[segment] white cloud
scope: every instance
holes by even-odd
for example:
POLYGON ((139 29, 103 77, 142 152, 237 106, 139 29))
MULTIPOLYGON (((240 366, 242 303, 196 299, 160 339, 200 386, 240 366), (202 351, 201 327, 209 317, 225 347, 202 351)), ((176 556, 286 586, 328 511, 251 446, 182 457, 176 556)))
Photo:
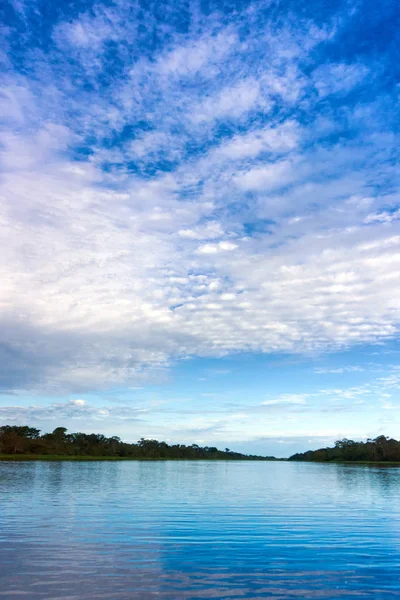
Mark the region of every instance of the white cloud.
POLYGON ((235 119, 254 108, 260 99, 259 85, 257 81, 251 78, 251 79, 243 81, 233 86, 227 87, 212 97, 205 100, 198 106, 194 108, 191 118, 197 123, 201 123, 204 121, 214 120, 222 118, 235 119))
POLYGON ((349 64, 339 63, 337 64, 330 64, 319 67, 314 71, 313 75, 316 87, 320 96, 323 97, 329 94, 340 93, 347 93, 362 82, 369 74, 369 70, 365 65, 359 64, 349 64))
POLYGON ((230 251, 234 250, 238 247, 235 243, 228 241, 222 241, 215 244, 204 244, 197 249, 197 254, 215 254, 221 252, 230 251))
POLYGON ((157 69, 164 75, 178 77, 187 77, 200 72, 203 74, 210 70, 211 65, 219 63, 229 56, 234 49, 238 41, 236 34, 228 30, 225 32, 221 32, 213 36, 207 36, 206 39, 199 39, 177 47, 160 57, 157 63, 157 69))
POLYGON ((383 212, 368 215, 363 221, 367 224, 379 222, 377 223, 389 223, 395 220, 400 219, 400 209, 399 209, 392 212, 382 211, 383 212))
POLYGON ((277 188, 285 186, 293 180, 296 176, 294 165, 289 161, 286 160, 266 165, 268 166, 255 167, 244 173, 236 177, 236 182, 239 187, 245 190, 271 191, 277 188))
POLYGON ((357 372, 364 372, 365 368, 355 365, 351 365, 349 366, 340 367, 334 368, 317 368, 313 371, 318 374, 339 374, 357 372))
POLYGON ((215 239, 221 237, 224 233, 220 223, 215 221, 206 223, 205 225, 200 225, 195 228, 191 229, 182 229, 178 230, 178 235, 183 238, 194 240, 215 239))
POLYGON ((167 135, 161 132, 148 132, 139 138, 135 139, 130 145, 130 150, 135 156, 141 157, 146 156, 154 152, 157 152, 160 148, 165 147, 168 143, 168 139, 167 135))
POLYGON ((228 142, 221 145, 216 152, 218 156, 221 156, 226 158, 235 160, 256 157, 263 151, 278 153, 290 151, 296 147, 298 139, 298 127, 293 121, 288 121, 282 125, 274 127, 270 127, 259 130, 253 131, 244 135, 236 136, 228 142))
POLYGON ((304 405, 309 395, 305 394, 283 394, 275 398, 266 400, 261 403, 262 406, 291 405, 304 405))
MULTIPOLYGON (((172 361, 193 356, 219 356, 239 351, 274 352, 317 352, 390 338, 397 334, 400 320, 400 224, 395 190, 390 198, 383 189, 389 180, 395 189, 397 141, 386 132, 381 113, 386 101, 378 97, 361 108, 369 113, 368 126, 358 130, 361 115, 344 114, 355 131, 350 140, 340 134, 342 125, 330 94, 352 90, 368 73, 359 63, 321 66, 309 74, 304 65, 325 63, 326 58, 319 45, 334 35, 306 21, 282 26, 269 21, 258 23, 257 10, 242 13, 251 33, 245 36, 238 21, 212 15, 184 33, 164 30, 165 43, 141 54, 134 19, 127 19, 123 4, 60 22, 53 30, 54 44, 46 54, 30 54, 28 76, 9 72, 1 101, 7 121, 1 128, 2 191, 1 202, 2 254, 0 258, 3 388, 79 392, 145 381, 151 374, 161 378, 172 361), (113 71, 105 48, 111 42, 122 67, 113 71), (324 99, 324 127, 314 116, 320 113, 316 88, 324 99)), ((149 17, 149 31, 158 24, 149 17)))
POLYGON ((71 400, 71 404, 78 406, 84 406, 85 404, 85 400, 79 399, 75 399, 77 400, 71 400))
POLYGON ((99 407, 81 400, 67 400, 67 401, 48 404, 37 404, 25 406, 0 406, 0 420, 4 422, 12 422, 18 424, 35 423, 43 423, 42 427, 47 431, 60 424, 60 420, 68 426, 68 429, 89 431, 97 428, 103 430, 107 425, 107 419, 111 418, 114 425, 121 418, 128 421, 132 424, 136 421, 140 421, 140 414, 144 411, 131 406, 121 406, 113 407, 112 411, 109 407, 99 407))

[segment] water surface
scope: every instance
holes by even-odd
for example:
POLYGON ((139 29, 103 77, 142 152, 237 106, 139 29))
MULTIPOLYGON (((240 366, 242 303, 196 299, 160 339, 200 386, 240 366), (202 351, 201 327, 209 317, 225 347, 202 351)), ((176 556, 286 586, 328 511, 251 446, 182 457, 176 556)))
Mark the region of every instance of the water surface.
POLYGON ((4 462, 0 463, 0 599, 42 599, 63 600, 108 599, 112 600, 151 599, 302 599, 383 599, 400 598, 400 469, 395 467, 274 462, 4 462))

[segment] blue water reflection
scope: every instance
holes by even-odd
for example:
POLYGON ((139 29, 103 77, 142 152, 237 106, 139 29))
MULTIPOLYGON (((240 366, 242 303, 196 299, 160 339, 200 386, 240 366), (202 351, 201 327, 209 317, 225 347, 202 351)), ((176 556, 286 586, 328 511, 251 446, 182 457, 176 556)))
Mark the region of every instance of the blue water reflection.
POLYGON ((3 462, 0 466, 0 599, 24 598, 62 600, 89 599, 197 599, 206 598, 240 599, 338 598, 379 599, 400 598, 400 468, 297 463, 203 462, 3 462))

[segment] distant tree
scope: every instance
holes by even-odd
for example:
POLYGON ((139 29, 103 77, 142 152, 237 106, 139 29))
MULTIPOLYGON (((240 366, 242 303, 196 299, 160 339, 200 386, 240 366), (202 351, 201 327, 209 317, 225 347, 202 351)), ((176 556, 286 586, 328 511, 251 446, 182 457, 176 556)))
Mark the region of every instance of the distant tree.
POLYGON ((40 430, 32 427, 24 426, 14 426, 6 425, 1 427, 0 428, 0 452, 7 454, 14 454, 23 453, 29 451, 30 449, 31 442, 38 439, 40 435, 40 430))
POLYGON ((37 439, 40 435, 40 430, 32 427, 26 426, 14 426, 7 425, 0 427, 0 436, 4 433, 14 433, 19 436, 24 438, 31 439, 37 439))
MULTIPOLYGON (((113 436, 109 438, 102 434, 93 433, 89 434, 80 432, 68 433, 66 427, 56 427, 53 432, 40 435, 40 430, 27 426, 17 426, 5 425, 0 428, 0 453, 7 454, 46 454, 78 456, 115 456, 145 459, 202 459, 213 460, 217 459, 266 460, 263 456, 247 456, 243 454, 233 452, 227 448, 223 451, 213 447, 201 447, 196 444, 189 446, 182 444, 169 445, 165 442, 152 439, 141 438, 136 444, 123 443, 119 437, 113 436)), ((268 457, 269 461, 274 457, 268 457)))
POLYGON ((58 427, 53 431, 52 435, 55 440, 60 442, 66 440, 67 429, 64 427, 58 427))
POLYGON ((323 448, 313 451, 309 451, 291 456, 289 460, 316 461, 322 462, 333 461, 400 461, 400 442, 382 435, 374 439, 367 439, 366 442, 359 442, 345 438, 341 440, 336 441, 333 448, 323 448))

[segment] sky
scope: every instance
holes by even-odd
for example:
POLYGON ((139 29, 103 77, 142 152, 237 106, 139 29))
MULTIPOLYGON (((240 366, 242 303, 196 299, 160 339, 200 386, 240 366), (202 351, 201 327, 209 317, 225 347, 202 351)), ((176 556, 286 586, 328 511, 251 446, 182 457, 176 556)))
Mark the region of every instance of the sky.
POLYGON ((344 437, 363 439, 382 434, 400 438, 400 201, 399 184, 400 12, 396 1, 267 0, 260 2, 224 0, 93 1, 4 0, 0 22, 0 234, 0 424, 29 424, 47 432, 61 425, 72 431, 99 432, 131 441, 146 437, 282 456, 330 444, 344 437))

